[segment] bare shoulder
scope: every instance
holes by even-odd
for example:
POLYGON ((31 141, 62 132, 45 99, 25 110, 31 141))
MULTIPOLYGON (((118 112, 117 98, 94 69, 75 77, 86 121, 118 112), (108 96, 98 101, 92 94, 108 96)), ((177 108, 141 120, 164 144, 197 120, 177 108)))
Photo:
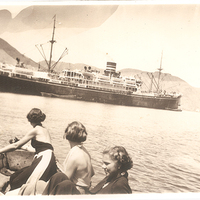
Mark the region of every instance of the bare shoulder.
POLYGON ((51 145, 51 139, 49 134, 46 128, 44 128, 40 126, 37 126, 31 130, 31 134, 32 136, 35 140, 47 143, 50 143, 51 145))
POLYGON ((26 135, 32 135, 36 136, 37 132, 38 131, 34 128, 32 128, 32 129, 28 131, 26 135))
POLYGON ((84 161, 86 159, 84 158, 89 158, 89 154, 86 152, 81 148, 77 148, 76 151, 74 151, 71 157, 72 160, 75 160, 73 161, 79 163, 84 161))
POLYGON ((35 135, 36 133, 39 137, 39 135, 46 136, 44 135, 48 136, 49 134, 48 130, 45 128, 40 126, 36 126, 33 131, 35 131, 35 135))
POLYGON ((82 149, 90 158, 90 155, 86 148, 83 146, 82 145, 82 149))

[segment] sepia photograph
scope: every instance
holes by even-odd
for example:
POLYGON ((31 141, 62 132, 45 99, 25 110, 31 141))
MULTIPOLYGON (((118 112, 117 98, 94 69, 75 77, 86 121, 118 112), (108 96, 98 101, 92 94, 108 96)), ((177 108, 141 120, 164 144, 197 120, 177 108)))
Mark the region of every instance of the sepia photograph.
POLYGON ((200 77, 200 2, 130 1, 43 1, 11 2, 0 1, 0 139, 0 196, 5 197, 38 196, 43 199, 49 196, 56 198, 81 199, 123 199, 200 199, 200 77))

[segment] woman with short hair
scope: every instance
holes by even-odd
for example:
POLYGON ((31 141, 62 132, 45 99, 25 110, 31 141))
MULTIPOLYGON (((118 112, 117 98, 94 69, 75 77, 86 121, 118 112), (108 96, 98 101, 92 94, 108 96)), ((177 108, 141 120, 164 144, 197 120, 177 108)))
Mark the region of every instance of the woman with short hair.
POLYGON ((54 195, 77 194, 83 194, 87 193, 91 184, 91 177, 95 174, 92 166, 91 159, 90 155, 83 145, 83 142, 87 139, 87 134, 86 129, 82 123, 75 121, 68 125, 65 131, 64 138, 68 140, 71 148, 63 164, 64 168, 63 172, 57 173, 51 178, 42 195, 54 195))
POLYGON ((20 148, 31 140, 31 144, 34 149, 35 147, 35 154, 34 159, 32 163, 29 167, 24 168, 11 175, 9 183, 12 191, 16 189, 20 189, 15 191, 16 192, 21 195, 26 195, 35 194, 35 190, 38 180, 48 181, 51 176, 57 172, 57 167, 52 145, 50 135, 48 131, 41 123, 46 119, 46 115, 38 108, 34 108, 27 114, 27 118, 33 128, 21 139, 1 149, 0 148, 0 153, 4 153, 9 151, 13 151, 20 148))

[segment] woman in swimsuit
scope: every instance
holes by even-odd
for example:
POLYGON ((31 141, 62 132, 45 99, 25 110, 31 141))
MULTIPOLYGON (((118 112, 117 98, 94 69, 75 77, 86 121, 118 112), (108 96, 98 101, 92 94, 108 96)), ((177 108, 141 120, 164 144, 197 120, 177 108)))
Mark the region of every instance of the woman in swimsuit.
MULTIPOLYGON (((98 183, 95 187, 85 191, 86 194, 131 194, 132 192, 128 182, 128 173, 127 171, 132 168, 133 164, 132 160, 124 147, 120 146, 113 146, 115 147, 108 148, 103 151, 103 158, 102 162, 103 162, 102 168, 104 169, 106 176, 103 180, 98 183)), ((61 174, 55 174, 50 180, 48 185, 45 190, 43 194, 46 195, 55 195, 76 194, 81 194, 81 193, 76 186, 76 185, 69 181, 69 180, 65 174, 59 173, 61 174)))
POLYGON ((64 162, 64 168, 63 172, 55 174, 50 180, 43 193, 43 195, 54 195, 77 194, 84 194, 88 191, 91 184, 91 178, 94 174, 94 171, 91 162, 91 158, 89 154, 85 148, 82 143, 83 142, 85 141, 87 137, 87 133, 85 127, 79 122, 76 121, 69 124, 65 131, 64 138, 68 140, 71 148, 64 162))
POLYGON ((37 183, 39 180, 48 181, 52 175, 57 172, 57 167, 52 145, 50 135, 46 128, 40 123, 45 120, 46 116, 41 110, 37 108, 33 108, 27 115, 28 120, 33 127, 33 129, 28 132, 23 138, 18 141, 7 146, 1 149, 0 148, 0 153, 4 153, 9 151, 13 151, 20 148, 31 140, 31 144, 34 149, 36 153, 34 159, 32 163, 29 167, 24 168, 11 175, 10 180, 10 190, 20 189, 16 191, 21 195, 34 195, 37 183))

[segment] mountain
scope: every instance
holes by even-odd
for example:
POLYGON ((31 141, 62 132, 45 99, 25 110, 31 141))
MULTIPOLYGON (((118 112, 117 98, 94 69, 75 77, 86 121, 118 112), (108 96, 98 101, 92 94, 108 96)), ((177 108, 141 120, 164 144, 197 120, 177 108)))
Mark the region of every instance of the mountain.
MULTIPOLYGON (((200 88, 195 88, 190 85, 185 81, 180 78, 167 73, 162 73, 160 79, 161 80, 162 80, 160 84, 160 89, 165 90, 168 92, 176 92, 182 94, 181 102, 181 106, 182 110, 193 111, 200 111, 200 88)), ((150 87, 151 83, 151 81, 150 77, 152 77, 151 73, 139 70, 131 69, 124 69, 120 71, 123 76, 134 76, 138 79, 142 80, 143 81, 142 90, 144 91, 148 91, 150 87)), ((156 81, 158 78, 158 72, 153 72, 155 73, 152 73, 156 81)), ((153 85, 151 90, 155 90, 155 86, 153 85)))
MULTIPOLYGON (((178 77, 172 75, 167 73, 162 73, 161 78, 162 81, 160 89, 165 90, 168 92, 176 92, 182 94, 181 102, 181 106, 182 110, 193 111, 200 111, 200 88, 196 88, 191 86, 186 82, 178 77)), ((17 63, 16 58, 20 58, 20 62, 23 62, 26 68, 38 69, 38 63, 20 53, 17 49, 14 48, 4 40, 0 38, 0 62, 14 65, 17 63)), ((135 76, 136 79, 140 79, 143 82, 141 90, 144 91, 148 91, 151 85, 151 81, 150 76, 151 78, 153 74, 154 79, 157 80, 158 78, 158 72, 151 73, 143 71, 136 69, 127 69, 129 68, 120 70, 122 76, 135 76)), ((86 65, 88 67, 89 65, 82 63, 78 63, 74 64, 70 63, 60 62, 56 67, 56 72, 60 72, 64 69, 77 69, 82 70, 86 65)), ((40 70, 47 70, 47 67, 45 61, 40 63, 40 70)), ((102 74, 105 69, 100 69, 94 66, 90 66, 92 69, 100 71, 102 74)), ((155 90, 155 85, 152 85, 152 90, 155 90)))
POLYGON ((0 38, 0 56, 1 54, 0 58, 0 62, 5 63, 3 62, 14 65, 17 63, 16 58, 21 59, 19 60, 25 64, 27 68, 35 68, 39 65, 36 62, 27 57, 22 54, 16 49, 9 44, 4 40, 0 38))

